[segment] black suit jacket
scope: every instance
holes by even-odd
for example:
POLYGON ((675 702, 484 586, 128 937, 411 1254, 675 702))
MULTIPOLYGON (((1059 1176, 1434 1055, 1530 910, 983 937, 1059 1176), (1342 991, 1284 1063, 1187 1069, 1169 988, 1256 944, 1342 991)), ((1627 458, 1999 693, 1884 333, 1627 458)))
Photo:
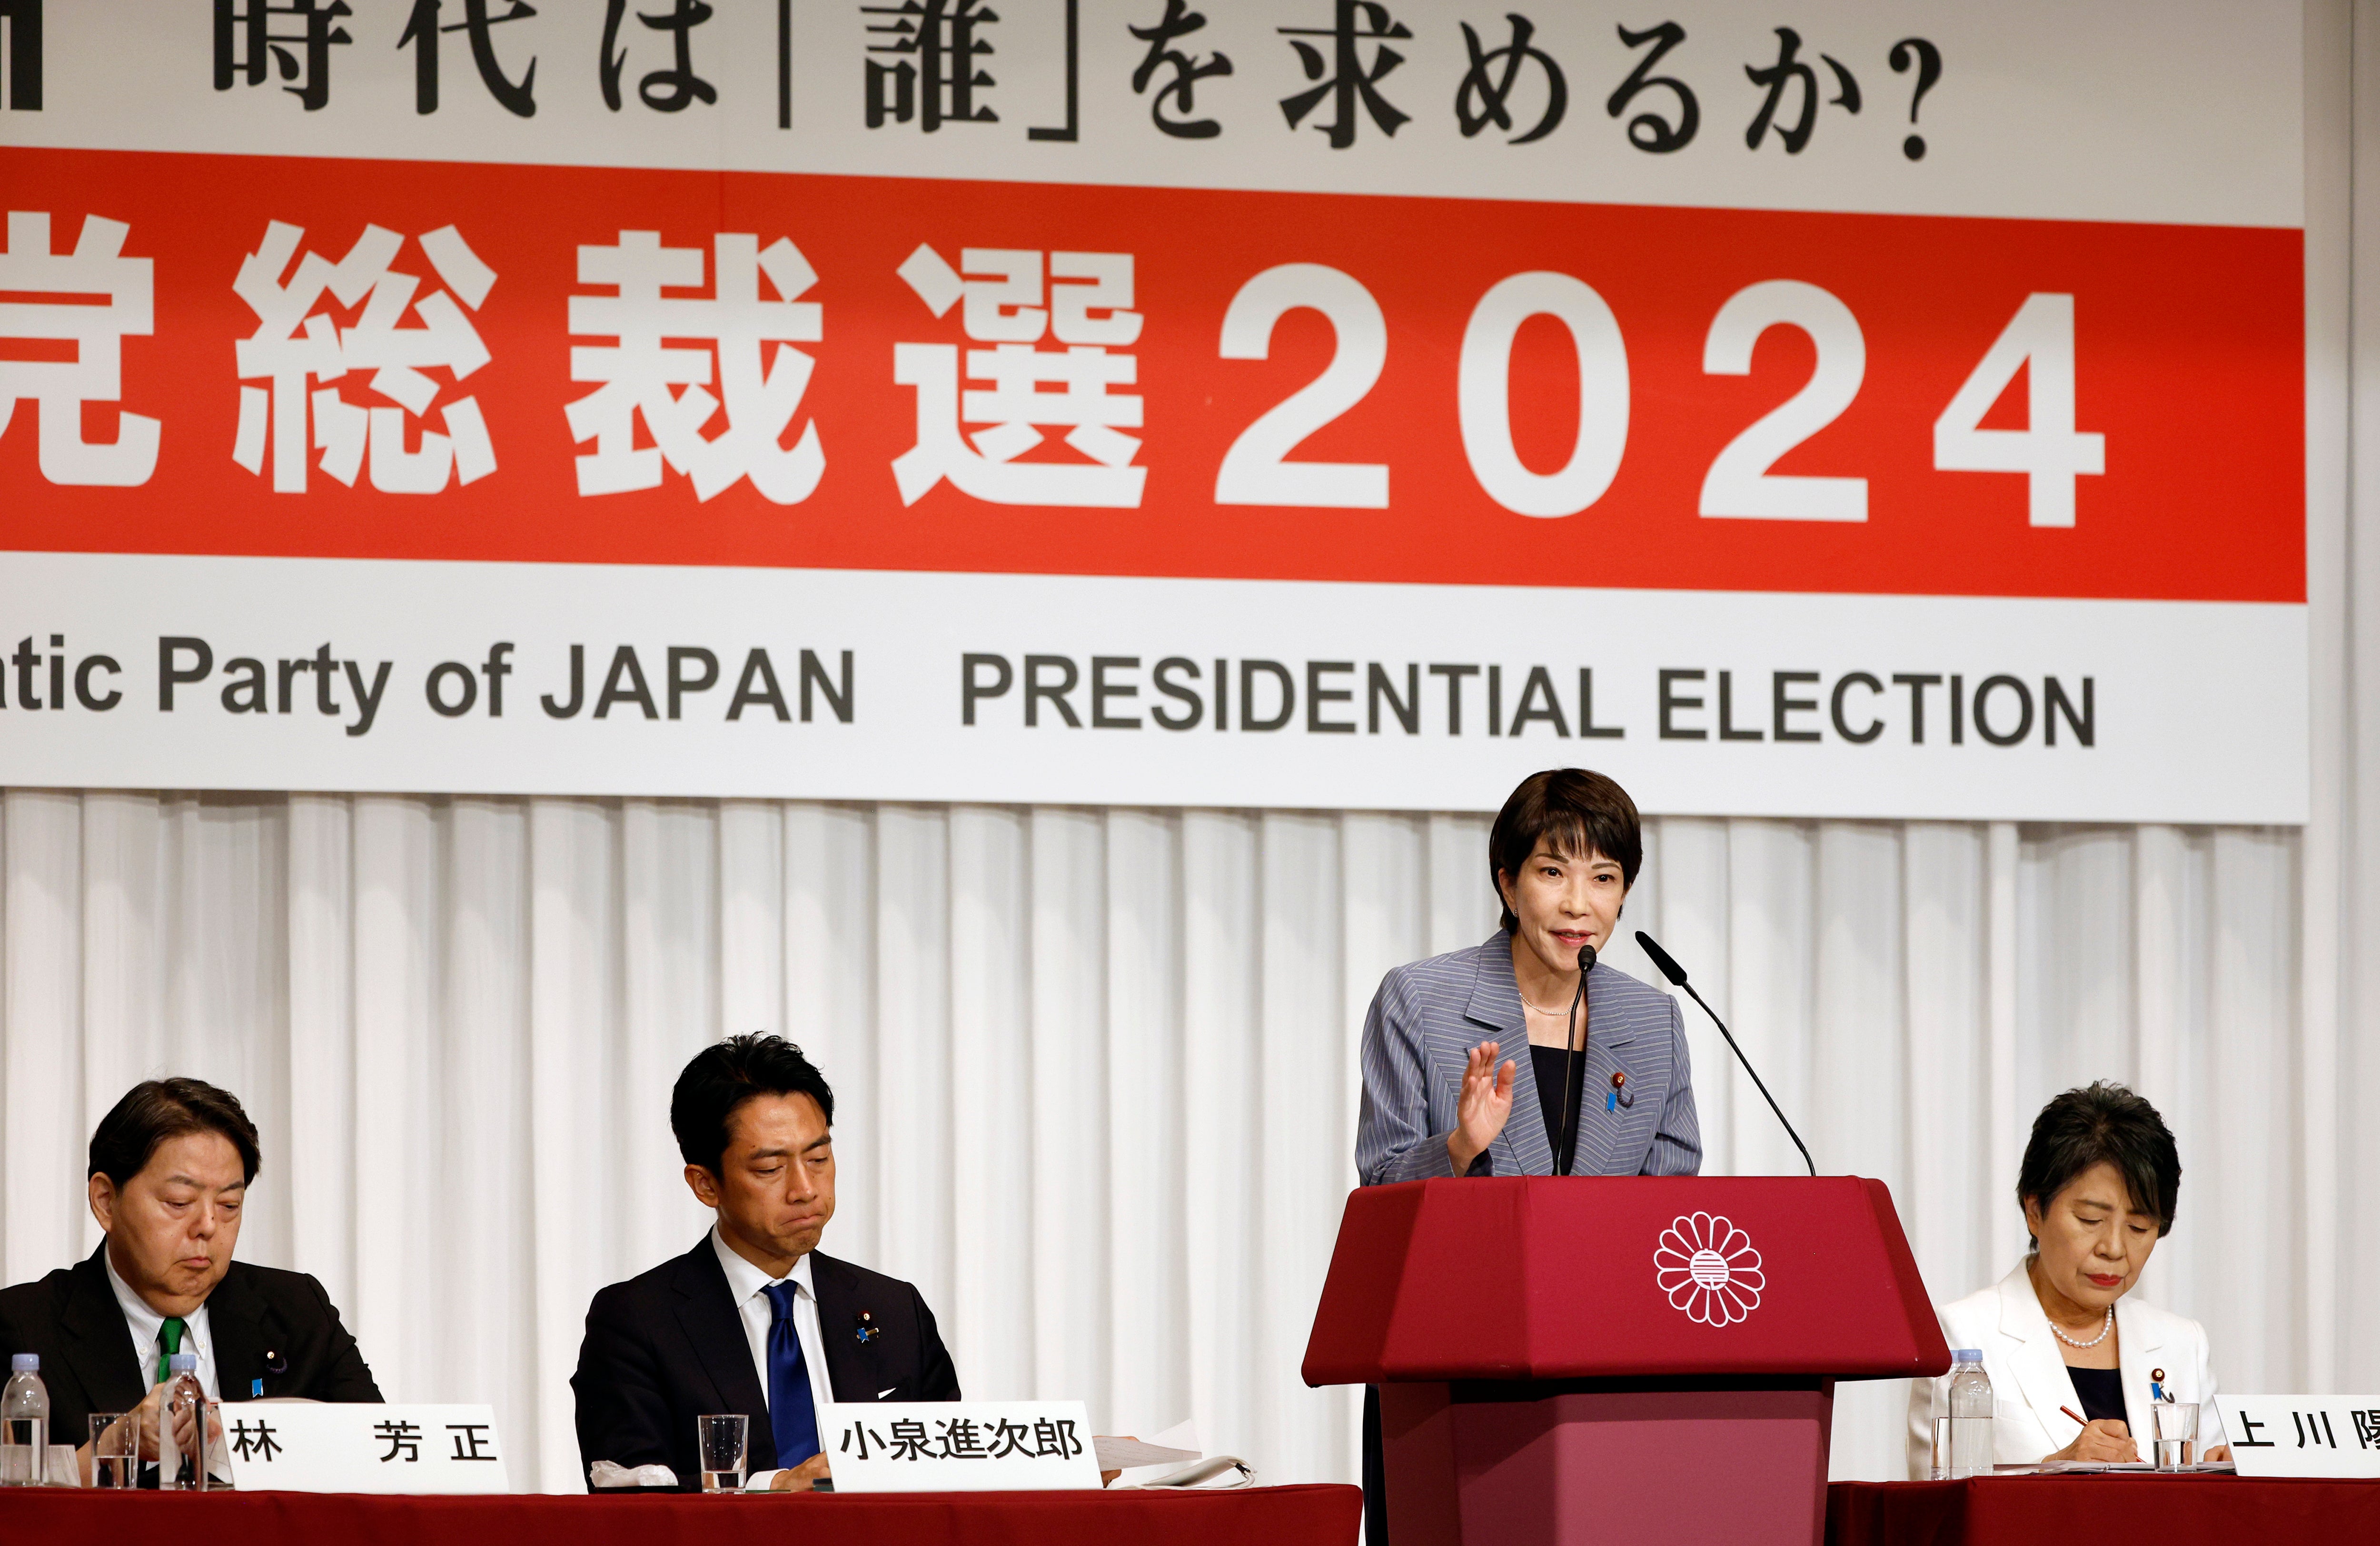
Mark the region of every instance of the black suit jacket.
MULTIPOLYGON (((729 1284, 707 1232, 689 1253, 598 1293, 590 1306, 579 1363, 572 1381, 582 1467, 605 1459, 626 1467, 667 1464, 689 1488, 699 1484, 694 1418, 704 1414, 747 1414, 749 1469, 773 1468, 776 1450, 764 1391, 729 1284)), ((913 1285, 814 1251, 809 1256, 831 1389, 837 1403, 959 1400, 959 1382, 930 1310, 913 1285), (858 1334, 864 1324, 877 1333, 863 1343, 858 1334)))
MULTIPOLYGON (((259 1379, 264 1395, 305 1397, 322 1401, 376 1403, 383 1400, 357 1345, 319 1282, 311 1275, 234 1262, 206 1301, 220 1395, 226 1400, 249 1399, 259 1379)), ((55 1443, 87 1442, 91 1412, 126 1413, 139 1405, 154 1382, 154 1368, 141 1368, 102 1259, 103 1244, 90 1258, 32 1282, 0 1289, 0 1356, 28 1351, 40 1355, 55 1443)))

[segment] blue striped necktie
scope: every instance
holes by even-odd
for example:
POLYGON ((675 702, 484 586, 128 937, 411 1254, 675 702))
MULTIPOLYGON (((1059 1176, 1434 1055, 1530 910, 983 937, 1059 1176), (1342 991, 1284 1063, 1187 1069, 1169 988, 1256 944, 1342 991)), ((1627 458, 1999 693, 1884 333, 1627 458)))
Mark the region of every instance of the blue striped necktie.
POLYGON ((793 1309, 798 1288, 792 1280, 772 1284, 765 1290, 774 1309, 768 1346, 770 1418, 776 1443, 776 1464, 781 1469, 795 1467, 820 1452, 813 1394, 802 1344, 796 1331, 793 1309))

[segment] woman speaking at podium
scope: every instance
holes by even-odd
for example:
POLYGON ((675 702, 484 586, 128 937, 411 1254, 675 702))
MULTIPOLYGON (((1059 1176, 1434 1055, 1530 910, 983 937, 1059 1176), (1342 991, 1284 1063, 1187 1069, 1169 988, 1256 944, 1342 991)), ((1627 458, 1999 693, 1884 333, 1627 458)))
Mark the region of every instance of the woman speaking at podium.
MULTIPOLYGON (((1363 1030, 1356 1162, 1365 1185, 1454 1176, 1693 1175, 1702 1153, 1681 1015, 1671 997, 1585 955, 1605 949, 1642 862, 1641 822, 1632 799, 1615 781, 1594 772, 1565 768, 1531 774, 1512 793, 1493 824, 1488 847, 1491 882, 1503 907, 1500 930, 1482 943, 1390 969, 1377 991, 1363 1030)), ((1366 1390, 1363 1427, 1366 1542, 1380 1546, 1388 1540, 1378 1390, 1366 1390)))
POLYGON ((1642 860, 1641 822, 1630 796, 1608 776, 1563 768, 1529 775, 1510 796, 1490 829, 1488 868, 1502 907, 1501 928, 1483 943, 1390 969, 1372 1001, 1361 1041, 1362 1098, 1356 1144, 1358 1173, 1366 1185, 1463 1175, 1689 1175, 1698 1171, 1701 1150, 1681 1014, 1671 997, 1606 965, 1580 966, 1608 944, 1642 860))

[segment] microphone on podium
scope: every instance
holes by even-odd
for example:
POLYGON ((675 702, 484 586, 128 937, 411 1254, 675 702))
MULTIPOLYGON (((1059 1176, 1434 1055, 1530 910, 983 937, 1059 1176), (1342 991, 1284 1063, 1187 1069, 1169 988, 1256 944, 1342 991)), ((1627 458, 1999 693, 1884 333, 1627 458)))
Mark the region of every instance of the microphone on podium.
POLYGON ((1729 1045, 1802 1153, 1812 1176, 1815 1175, 1815 1164, 1808 1150, 1735 1041, 1724 1022, 1690 984, 1684 968, 1645 931, 1637 931, 1634 937, 1650 960, 1672 985, 1683 989, 1715 1023, 1729 1045))
POLYGON ((1576 1063, 1583 1051, 1577 1044, 1576 1024, 1578 1012, 1586 991, 1587 980, 1597 956, 1592 943, 1582 944, 1578 952, 1579 980, 1569 1014, 1565 1044, 1563 1120, 1561 1126, 1561 1142, 1554 1158, 1555 1175, 1570 1175, 1574 1151, 1578 1088, 1576 1063))

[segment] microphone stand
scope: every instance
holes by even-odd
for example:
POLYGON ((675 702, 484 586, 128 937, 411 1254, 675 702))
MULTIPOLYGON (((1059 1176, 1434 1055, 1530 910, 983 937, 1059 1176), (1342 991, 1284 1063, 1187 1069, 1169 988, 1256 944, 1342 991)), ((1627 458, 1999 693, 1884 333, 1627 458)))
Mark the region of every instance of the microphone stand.
POLYGON ((1578 954, 1580 975, 1568 1016, 1565 1048, 1563 1115, 1560 1148, 1554 1157, 1554 1175, 1570 1175, 1574 1158, 1579 1079, 1576 1064, 1583 1052, 1577 1033, 1577 1018, 1597 954, 1592 943, 1582 945, 1578 954))
POLYGON ((1635 937, 1653 962, 1674 985, 1684 990, 1710 1017, 1803 1157, 1810 1175, 1815 1176, 1815 1163, 1806 1147, 1738 1045, 1725 1023, 1690 984, 1684 968, 1644 931, 1638 931, 1635 937))

